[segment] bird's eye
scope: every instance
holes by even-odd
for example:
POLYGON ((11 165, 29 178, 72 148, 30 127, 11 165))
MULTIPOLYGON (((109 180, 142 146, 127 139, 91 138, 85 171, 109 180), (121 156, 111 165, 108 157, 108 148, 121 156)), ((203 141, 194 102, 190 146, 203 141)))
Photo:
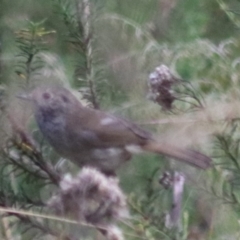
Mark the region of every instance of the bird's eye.
POLYGON ((69 99, 64 95, 61 96, 62 100, 66 103, 69 102, 69 99))
POLYGON ((50 98, 50 94, 46 92, 44 93, 42 94, 44 95, 42 95, 45 100, 46 98, 46 100, 50 98))

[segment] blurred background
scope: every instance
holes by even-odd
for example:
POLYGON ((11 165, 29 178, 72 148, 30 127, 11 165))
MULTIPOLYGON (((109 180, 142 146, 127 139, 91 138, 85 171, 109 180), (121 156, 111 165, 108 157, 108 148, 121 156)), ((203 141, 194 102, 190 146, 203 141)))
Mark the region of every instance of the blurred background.
MULTIPOLYGON (((213 159, 214 167, 204 172, 168 158, 151 154, 145 154, 135 157, 119 170, 118 174, 121 188, 126 195, 130 214, 129 219, 121 221, 120 226, 127 239, 239 239, 240 175, 239 142, 240 142, 239 125, 240 114, 239 105, 240 41, 239 37, 240 19, 240 3, 236 0, 203 0, 199 1, 189 0, 43 0, 0 0, 0 144, 1 148, 0 175, 0 207, 17 208, 45 213, 45 204, 58 187, 56 175, 47 172, 47 176, 38 175, 48 162, 60 176, 69 173, 76 174, 78 169, 70 163, 60 158, 44 140, 34 121, 30 105, 20 102, 15 96, 41 85, 57 83, 72 88, 79 99, 85 105, 103 110, 131 119, 143 127, 155 133, 159 138, 182 147, 189 147, 205 153, 213 159), (184 175, 185 182, 182 196, 181 213, 173 227, 168 226, 167 219, 173 209, 174 198, 172 177, 177 170, 184 175), (40 148, 41 156, 36 153, 40 148)), ((59 225, 54 221, 1 211, 1 239, 105 239, 97 232, 83 228, 80 232, 77 227, 65 222, 61 230, 67 235, 61 238, 55 232, 59 225), (74 229, 73 237, 66 237, 74 229)))

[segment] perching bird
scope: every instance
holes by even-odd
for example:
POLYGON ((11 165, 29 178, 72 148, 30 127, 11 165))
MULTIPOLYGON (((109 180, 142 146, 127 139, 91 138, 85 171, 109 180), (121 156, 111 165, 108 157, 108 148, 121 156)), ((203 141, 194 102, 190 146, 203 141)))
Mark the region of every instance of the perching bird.
POLYGON ((30 100, 32 103, 36 120, 43 135, 57 152, 63 157, 69 159, 79 166, 91 166, 96 168, 107 174, 113 174, 126 160, 130 159, 132 154, 147 151, 166 155, 195 166, 204 169, 208 168, 211 164, 211 159, 205 155, 195 151, 176 147, 166 143, 158 142, 151 133, 142 129, 132 122, 117 117, 102 111, 84 107, 76 97, 68 89, 58 86, 48 86, 37 88, 23 98, 30 100))

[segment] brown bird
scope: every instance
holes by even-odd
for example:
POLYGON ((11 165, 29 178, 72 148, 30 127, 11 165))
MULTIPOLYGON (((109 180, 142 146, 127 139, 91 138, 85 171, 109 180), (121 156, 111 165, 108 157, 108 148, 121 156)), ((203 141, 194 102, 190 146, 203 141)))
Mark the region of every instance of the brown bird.
POLYGON ((114 174, 121 164, 130 159, 132 154, 144 151, 154 152, 158 154, 163 154, 195 166, 202 169, 208 168, 211 164, 211 159, 205 155, 195 151, 186 149, 182 149, 169 144, 160 142, 154 138, 152 134, 142 129, 135 124, 131 122, 104 112, 83 106, 77 98, 68 89, 58 86, 50 86, 46 87, 41 87, 37 88, 29 94, 21 97, 32 101, 36 120, 43 135, 57 152, 62 156, 72 161, 79 166, 92 166, 97 168, 107 174, 114 174))

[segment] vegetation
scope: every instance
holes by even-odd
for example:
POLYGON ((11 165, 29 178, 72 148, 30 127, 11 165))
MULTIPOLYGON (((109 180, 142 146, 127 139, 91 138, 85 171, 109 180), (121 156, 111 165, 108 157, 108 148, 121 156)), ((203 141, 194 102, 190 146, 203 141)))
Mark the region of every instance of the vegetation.
POLYGON ((111 240, 126 239, 180 239, 239 239, 240 181, 240 92, 239 88, 240 62, 239 19, 240 6, 239 1, 233 0, 229 1, 155 0, 52 0, 30 1, 16 0, 8 1, 0 0, 0 183, 0 238, 8 240, 17 239, 107 239, 111 240), (118 179, 109 179, 91 169, 78 169, 70 162, 57 155, 43 138, 33 119, 30 105, 19 101, 16 95, 50 83, 60 83, 75 90, 79 100, 90 107, 99 108, 132 119, 141 126, 157 134, 163 139, 181 147, 191 147, 212 157, 214 163, 212 168, 204 171, 173 161, 167 157, 150 154, 143 154, 135 157, 118 171, 118 179), (90 184, 86 186, 82 183, 87 180, 90 184), (180 195, 176 193, 180 188, 180 195), (93 194, 91 188, 96 190, 93 194))

